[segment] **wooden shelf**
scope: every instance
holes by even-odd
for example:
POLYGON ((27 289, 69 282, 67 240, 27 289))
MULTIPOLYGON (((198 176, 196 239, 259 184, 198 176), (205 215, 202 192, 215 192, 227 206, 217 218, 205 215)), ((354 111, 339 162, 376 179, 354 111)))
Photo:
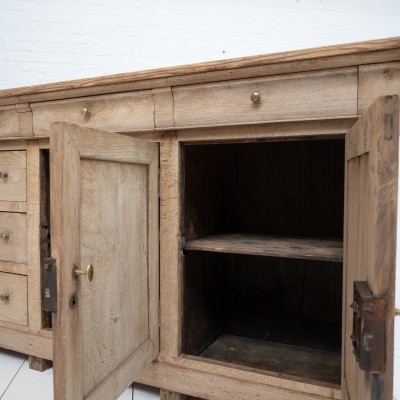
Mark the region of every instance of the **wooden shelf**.
POLYGON ((340 240, 293 237, 272 236, 245 234, 224 234, 220 235, 207 236, 199 239, 187 241, 184 250, 202 251, 224 253, 254 255, 287 258, 317 260, 339 262, 343 262, 343 242, 340 240))
POLYGON ((308 348, 249 338, 239 336, 223 334, 198 356, 210 359, 237 365, 241 365, 266 371, 303 378, 326 383, 340 385, 341 375, 341 357, 340 352, 334 352, 308 348))

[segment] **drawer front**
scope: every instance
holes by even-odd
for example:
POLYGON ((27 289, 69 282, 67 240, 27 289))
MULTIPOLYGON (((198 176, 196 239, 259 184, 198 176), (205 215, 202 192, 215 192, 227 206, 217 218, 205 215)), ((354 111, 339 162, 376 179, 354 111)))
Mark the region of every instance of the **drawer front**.
POLYGON ((26 151, 0 151, 0 201, 26 201, 26 151))
POLYGON ((15 106, 5 106, 0 108, 0 138, 9 137, 16 137, 20 136, 19 129, 19 116, 15 106))
POLYGON ((7 273, 0 273, 0 321, 12 323, 20 325, 27 326, 27 278, 26 276, 7 273))
POLYGON ((314 72, 290 74, 254 79, 233 81, 210 84, 201 84, 184 87, 177 87, 173 89, 174 103, 174 122, 176 127, 246 123, 318 118, 325 118, 341 116, 354 116, 357 112, 357 68, 343 68, 339 69, 314 72), (259 92, 261 97, 258 102, 252 101, 250 96, 252 92, 259 92))
POLYGON ((26 263, 27 241, 26 214, 12 213, 0 212, 0 260, 19 263, 26 263))
POLYGON ((153 96, 150 90, 144 91, 112 95, 96 96, 84 98, 38 103, 30 105, 33 113, 33 130, 35 136, 49 136, 50 124, 57 121, 63 121, 114 132, 124 132, 154 129, 154 105, 153 96), (89 113, 85 116, 83 109, 87 109, 89 113))

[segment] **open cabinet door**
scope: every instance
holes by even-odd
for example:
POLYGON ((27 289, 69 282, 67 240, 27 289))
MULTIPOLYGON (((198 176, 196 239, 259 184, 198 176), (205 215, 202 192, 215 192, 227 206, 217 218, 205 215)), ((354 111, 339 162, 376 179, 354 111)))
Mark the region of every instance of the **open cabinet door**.
POLYGON ((52 257, 56 260, 57 272, 57 311, 53 315, 54 361, 54 380, 55 400, 77 400, 85 399, 114 400, 133 382, 136 375, 159 354, 158 304, 159 298, 158 145, 118 134, 100 131, 65 123, 57 123, 52 126, 50 142, 51 162, 51 189, 52 257))
POLYGON ((378 98, 346 135, 346 167, 344 249, 344 300, 343 375, 343 398, 350 400, 392 400, 393 382, 394 305, 395 272, 396 266, 396 237, 399 140, 399 104, 397 95, 378 98))

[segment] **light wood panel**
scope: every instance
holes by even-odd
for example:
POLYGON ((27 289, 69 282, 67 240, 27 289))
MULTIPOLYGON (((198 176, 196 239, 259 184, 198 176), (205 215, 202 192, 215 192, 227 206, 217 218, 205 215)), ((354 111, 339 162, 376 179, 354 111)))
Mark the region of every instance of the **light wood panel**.
POLYGON ((174 106, 174 127, 233 123, 249 123, 259 121, 269 121, 355 115, 357 111, 357 68, 347 68, 308 73, 280 75, 272 77, 222 82, 173 88, 174 106), (261 100, 254 104, 250 98, 250 94, 254 91, 260 92, 261 100))
POLYGON ((33 116, 33 130, 35 136, 49 136, 51 123, 59 121, 74 123, 89 127, 102 129, 114 132, 126 132, 147 129, 154 129, 154 105, 153 96, 151 91, 140 91, 138 92, 126 93, 103 96, 97 96, 77 99, 38 103, 31 105, 33 116), (90 111, 90 115, 86 116, 81 115, 81 108, 86 108, 90 111))
POLYGON ((91 130, 64 123, 57 123, 51 138, 51 179, 53 242, 52 251, 58 263, 67 267, 58 270, 58 311, 54 320, 55 365, 55 397, 74 400, 78 398, 94 399, 117 398, 132 382, 136 374, 158 354, 158 207, 157 183, 158 179, 158 145, 107 132, 91 130), (94 264, 94 277, 92 282, 86 282, 85 278, 73 279, 71 271, 74 265, 84 268, 90 263, 94 264), (77 294, 76 307, 70 307, 71 293, 77 294))
POLYGON ((346 192, 345 203, 346 215, 345 219, 344 286, 343 319, 344 323, 343 340, 343 390, 345 399, 372 399, 391 400, 393 387, 393 359, 394 289, 396 262, 396 239, 398 163, 399 117, 399 106, 398 97, 387 96, 378 98, 346 136, 346 192), (386 296, 388 303, 388 312, 386 318, 386 372, 381 375, 366 373, 360 369, 353 354, 353 346, 350 338, 353 326, 353 313, 350 305, 353 301, 353 289, 354 281, 366 281, 375 296, 386 296))
POLYGON ((280 74, 302 71, 323 69, 363 64, 398 60, 400 53, 400 41, 398 37, 385 39, 294 51, 202 63, 169 68, 92 78, 12 89, 0 91, 0 104, 12 104, 22 102, 41 101, 55 99, 77 97, 97 94, 112 93, 135 90, 158 88, 168 86, 223 80, 237 79, 247 77, 280 74))
POLYGON ((377 96, 390 95, 396 95, 400 96, 400 62, 394 62, 390 63, 382 63, 360 66, 359 69, 359 90, 358 113, 360 114, 364 113, 373 102, 377 96))
POLYGON ((26 263, 27 259, 27 227, 26 214, 0 212, 0 234, 3 233, 10 235, 7 239, 0 239, 0 260, 5 261, 9 261, 19 263, 26 263))
POLYGON ((0 298, 0 320, 7 322, 26 326, 28 321, 27 305, 28 299, 27 276, 4 273, 0 273, 0 295, 9 297, 6 299, 0 298))
POLYGON ((241 234, 220 234, 187 241, 184 248, 188 250, 206 251, 223 253, 256 255, 300 259, 306 259, 341 262, 343 258, 343 248, 341 240, 334 240, 296 237, 287 237, 260 235, 241 234))
POLYGON ((6 106, 0 107, 0 138, 13 137, 20 137, 19 130, 19 116, 17 111, 15 105, 6 106))
POLYGON ((26 181, 27 177, 26 166, 26 151, 0 151, 0 171, 6 172, 9 176, 0 178, 0 201, 9 201, 22 202, 26 201, 26 181))
POLYGON ((302 382, 282 376, 274 375, 264 375, 258 373, 231 368, 211 362, 200 362, 198 357, 182 358, 170 363, 152 363, 137 380, 141 383, 153 385, 172 392, 177 392, 209 400, 293 400, 304 400, 341 399, 341 392, 335 387, 324 387, 315 383, 302 382))

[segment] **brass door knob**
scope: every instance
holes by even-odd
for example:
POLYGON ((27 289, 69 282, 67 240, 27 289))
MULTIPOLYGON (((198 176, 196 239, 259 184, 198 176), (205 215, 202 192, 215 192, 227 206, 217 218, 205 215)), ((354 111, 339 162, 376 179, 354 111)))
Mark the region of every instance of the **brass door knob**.
POLYGON ((9 233, 4 232, 0 234, 0 238, 1 240, 5 240, 9 239, 10 236, 9 233))
POLYGON ((92 264, 89 264, 86 269, 87 270, 82 270, 75 266, 74 265, 73 272, 73 276, 74 278, 78 278, 80 276, 86 275, 88 281, 91 282, 93 278, 94 272, 94 268, 92 264))
POLYGON ((2 171, 0 171, 0 178, 7 178, 8 176, 8 172, 2 171))
POLYGON ((10 295, 8 294, 0 294, 0 300, 6 302, 8 302, 10 297, 10 295))
POLYGON ((400 316, 400 309, 396 308, 395 309, 395 316, 400 316))
POLYGON ((251 100, 255 103, 256 103, 260 102, 261 98, 261 96, 260 92, 256 91, 253 91, 250 95, 251 100))
POLYGON ((86 116, 87 117, 91 115, 91 111, 88 109, 90 108, 84 107, 82 108, 81 108, 80 112, 82 116, 86 116))

